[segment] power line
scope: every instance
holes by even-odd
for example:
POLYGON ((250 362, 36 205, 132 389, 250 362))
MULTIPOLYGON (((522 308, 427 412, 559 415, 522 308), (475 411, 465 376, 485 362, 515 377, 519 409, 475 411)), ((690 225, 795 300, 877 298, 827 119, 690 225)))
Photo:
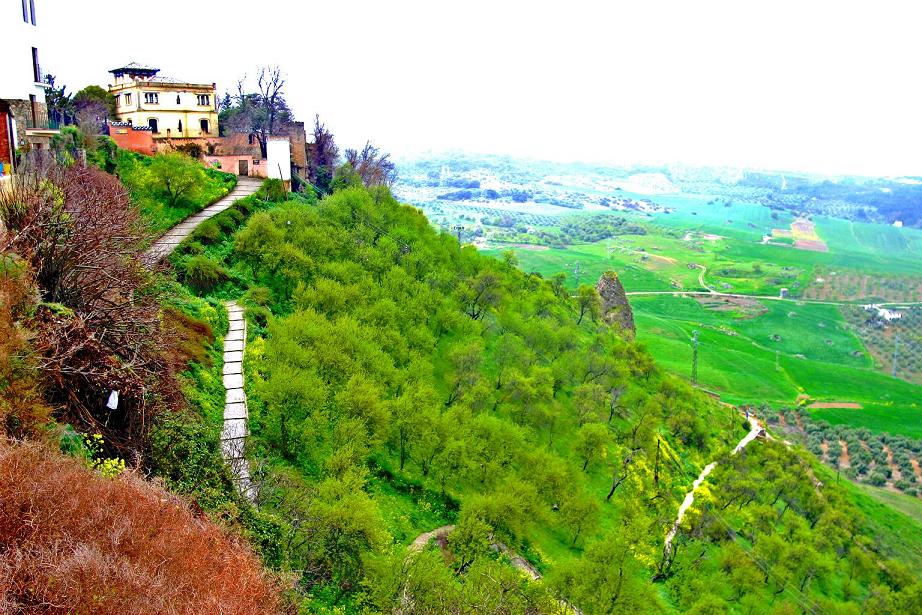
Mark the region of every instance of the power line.
POLYGON ((692 345, 693 349, 692 360, 692 371, 691 376, 692 386, 697 386, 698 380, 698 347, 699 343, 698 334, 698 330, 693 330, 692 345))
POLYGON ((896 333, 894 337, 894 347, 892 363, 892 377, 896 378, 897 376, 899 355, 899 346, 900 338, 899 333, 896 333))

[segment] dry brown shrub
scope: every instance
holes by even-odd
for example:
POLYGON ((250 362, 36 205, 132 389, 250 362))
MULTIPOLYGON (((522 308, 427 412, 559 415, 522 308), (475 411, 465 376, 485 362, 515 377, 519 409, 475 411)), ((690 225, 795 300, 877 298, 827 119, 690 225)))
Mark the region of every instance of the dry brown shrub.
POLYGON ((50 430, 46 429, 50 421, 51 409, 45 404, 35 369, 35 360, 30 351, 26 332, 19 322, 35 305, 34 286, 27 266, 10 255, 0 254, 0 431, 13 438, 41 438, 50 434, 50 430))
POLYGON ((36 334, 33 346, 40 359, 35 366, 43 373, 46 399, 60 409, 60 417, 79 426, 82 431, 104 434, 107 444, 127 459, 140 459, 152 409, 178 405, 178 389, 163 355, 158 302, 152 276, 142 259, 148 237, 144 223, 119 180, 97 169, 75 166, 64 168, 49 164, 37 164, 20 174, 10 190, 0 191, 0 217, 5 227, 0 249, 20 255, 30 265, 43 302, 27 324, 36 334), (119 405, 114 411, 105 406, 111 390, 119 391, 119 405))
POLYGON ((241 543, 204 518, 195 517, 184 502, 128 471, 112 481, 87 469, 77 461, 37 445, 0 441, 0 613, 84 613, 125 615, 159 613, 245 614, 283 612, 278 583, 264 571, 256 557, 241 543))

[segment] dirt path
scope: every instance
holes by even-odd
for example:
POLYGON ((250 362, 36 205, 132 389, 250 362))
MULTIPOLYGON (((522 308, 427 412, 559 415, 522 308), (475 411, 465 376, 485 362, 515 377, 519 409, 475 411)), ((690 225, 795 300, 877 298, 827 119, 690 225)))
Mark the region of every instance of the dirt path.
POLYGON ((916 458, 911 458, 910 462, 916 476, 916 481, 922 484, 922 467, 919 462, 916 458))
POLYGON ((231 207, 238 200, 249 196, 257 191, 262 183, 262 179, 245 177, 240 177, 233 191, 220 200, 206 207, 199 212, 185 219, 173 227, 153 243, 151 247, 145 254, 145 260, 151 265, 155 264, 171 253, 179 243, 187 237, 203 222, 231 207))
POLYGON ((699 285, 707 291, 706 295, 707 294, 721 294, 711 287, 706 284, 704 277, 707 272, 707 267, 703 265, 697 264, 696 265, 700 270, 698 278, 699 285))
POLYGON ((844 440, 839 440, 841 451, 839 460, 838 465, 839 468, 844 469, 851 467, 849 451, 847 442, 844 440))
MULTIPOLYGON (((671 553, 671 544, 678 531, 681 522, 685 514, 694 502, 694 498, 695 492, 701 485, 717 464, 717 462, 712 462, 704 468, 699 476, 693 483, 692 489, 687 493, 679 509, 677 517, 672 527, 666 537, 664 547, 664 559, 668 559, 671 553)), ((765 435, 765 431, 760 423, 753 415, 749 415, 748 419, 751 427, 750 431, 746 435, 735 448, 732 454, 736 454, 761 435, 765 435)))
MULTIPOLYGON (((788 302, 796 304, 809 304, 839 306, 855 306, 861 304, 857 302, 850 302, 795 298, 797 297, 781 297, 773 295, 756 295, 736 293, 727 293, 714 290, 704 291, 695 291, 674 290, 670 291, 634 291, 626 292, 626 296, 646 296, 669 295, 675 297, 702 295, 707 295, 747 299, 788 302)), ((922 306, 922 301, 892 301, 878 304, 884 307, 891 306, 922 306)))
POLYGON ((889 446, 890 445, 883 445, 883 449, 886 455, 888 465, 891 471, 891 483, 895 483, 903 478, 900 468, 895 463, 893 453, 889 446))
POLYGON ((446 537, 455 529, 455 525, 446 525, 424 533, 419 535, 411 544, 408 548, 411 552, 417 552, 422 550, 434 539, 446 537))

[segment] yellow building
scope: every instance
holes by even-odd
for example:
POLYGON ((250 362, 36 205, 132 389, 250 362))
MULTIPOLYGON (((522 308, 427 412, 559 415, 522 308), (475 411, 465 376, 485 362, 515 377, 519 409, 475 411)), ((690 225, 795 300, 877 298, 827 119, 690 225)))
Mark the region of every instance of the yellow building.
POLYGON ((109 90, 116 100, 116 116, 119 121, 150 128, 155 139, 199 139, 218 136, 218 124, 216 84, 196 84, 158 75, 159 69, 134 63, 122 67, 111 70, 115 82, 109 86, 109 90))

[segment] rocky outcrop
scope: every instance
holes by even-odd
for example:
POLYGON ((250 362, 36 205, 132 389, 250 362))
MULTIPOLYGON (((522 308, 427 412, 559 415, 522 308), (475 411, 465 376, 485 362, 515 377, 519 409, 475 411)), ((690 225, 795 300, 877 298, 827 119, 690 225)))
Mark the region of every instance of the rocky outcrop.
POLYGON ((602 275, 596 287, 602 300, 603 319, 608 323, 618 325, 621 329, 634 335, 636 331, 632 310, 622 285, 616 272, 610 271, 602 275))

